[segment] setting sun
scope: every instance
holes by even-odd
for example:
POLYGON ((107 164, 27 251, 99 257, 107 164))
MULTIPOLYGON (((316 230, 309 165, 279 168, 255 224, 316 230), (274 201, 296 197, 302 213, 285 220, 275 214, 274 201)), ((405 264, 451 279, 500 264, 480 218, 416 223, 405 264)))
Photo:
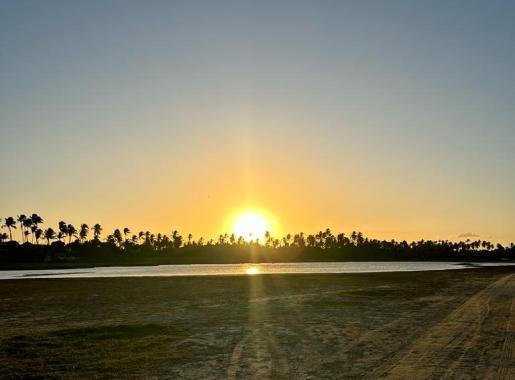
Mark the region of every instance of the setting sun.
POLYGON ((259 239, 260 241, 264 240, 266 231, 270 231, 270 225, 266 218, 262 215, 254 212, 248 212, 241 215, 235 220, 233 229, 236 236, 244 239, 248 241, 259 239))

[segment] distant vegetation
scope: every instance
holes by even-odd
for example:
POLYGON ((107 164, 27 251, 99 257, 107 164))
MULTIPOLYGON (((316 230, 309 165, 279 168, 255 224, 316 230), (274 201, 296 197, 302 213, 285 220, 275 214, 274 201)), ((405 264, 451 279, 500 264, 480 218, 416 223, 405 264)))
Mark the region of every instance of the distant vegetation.
POLYGON ((184 237, 175 229, 169 235, 147 231, 132 232, 128 227, 117 229, 103 238, 103 230, 100 224, 93 225, 81 224, 78 228, 61 220, 56 228, 42 228, 44 219, 35 213, 29 216, 22 214, 16 217, 7 217, 1 220, 0 241, 0 267, 10 267, 25 266, 29 263, 42 263, 46 266, 110 265, 141 265, 183 263, 287 262, 300 261, 392 260, 515 260, 515 247, 512 242, 508 247, 482 240, 469 240, 456 242, 445 240, 423 240, 411 242, 403 241, 369 239, 360 232, 353 232, 349 235, 342 233, 333 234, 329 228, 314 234, 296 233, 277 238, 266 232, 264 241, 247 241, 232 234, 224 234, 215 239, 194 238, 191 233, 184 237), (12 238, 16 232, 21 239, 21 244, 12 238))

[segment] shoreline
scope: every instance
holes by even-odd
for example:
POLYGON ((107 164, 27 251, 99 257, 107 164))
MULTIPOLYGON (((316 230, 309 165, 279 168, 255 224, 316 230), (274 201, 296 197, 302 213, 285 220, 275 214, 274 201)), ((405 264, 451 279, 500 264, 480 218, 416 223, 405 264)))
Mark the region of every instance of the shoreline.
POLYGON ((0 262, 0 271, 33 270, 87 269, 98 268, 127 267, 125 268, 140 267, 153 267, 177 265, 177 266, 198 265, 235 265, 252 264, 256 265, 263 264, 302 264, 325 263, 373 263, 377 262, 392 263, 458 263, 472 264, 476 263, 480 264, 491 263, 506 265, 515 264, 515 260, 504 259, 492 260, 462 260, 440 259, 436 260, 426 259, 419 259, 407 260, 405 259, 393 260, 384 259, 380 260, 369 259, 353 260, 314 260, 292 261, 251 261, 225 262, 182 261, 180 262, 151 262, 143 261, 139 262, 131 261, 109 262, 68 261, 54 262, 0 262))
POLYGON ((396 262, 384 261, 366 262, 323 262, 301 263, 255 263, 233 264, 186 264, 178 265, 98 267, 29 269, 13 270, 0 270, 0 281, 11 280, 73 278, 77 279, 102 278, 178 277, 215 276, 242 276, 331 274, 376 273, 430 272, 435 271, 476 269, 508 267, 515 267, 515 263, 497 262, 437 262, 417 261, 406 262, 402 261, 396 262))

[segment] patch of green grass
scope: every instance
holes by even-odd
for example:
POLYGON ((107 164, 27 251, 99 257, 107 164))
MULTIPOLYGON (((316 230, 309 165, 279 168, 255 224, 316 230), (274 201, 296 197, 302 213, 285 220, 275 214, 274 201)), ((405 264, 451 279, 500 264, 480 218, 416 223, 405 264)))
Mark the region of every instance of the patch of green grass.
POLYGON ((172 333, 174 331, 168 326, 164 326, 156 324, 135 324, 133 325, 98 326, 90 327, 58 330, 50 333, 49 336, 62 338, 63 339, 85 339, 94 341, 98 340, 113 339, 133 339, 145 337, 151 335, 155 335, 159 334, 163 335, 172 333))
POLYGON ((88 376, 88 374, 111 374, 115 376, 138 373, 140 368, 184 362, 190 360, 195 353, 195 345, 180 346, 179 342, 186 338, 187 334, 179 329, 169 326, 154 324, 128 324, 126 325, 104 325, 56 330, 33 335, 18 335, 5 340, 0 343, 0 364, 9 367, 12 377, 50 377, 57 373, 74 373, 81 376, 88 376))

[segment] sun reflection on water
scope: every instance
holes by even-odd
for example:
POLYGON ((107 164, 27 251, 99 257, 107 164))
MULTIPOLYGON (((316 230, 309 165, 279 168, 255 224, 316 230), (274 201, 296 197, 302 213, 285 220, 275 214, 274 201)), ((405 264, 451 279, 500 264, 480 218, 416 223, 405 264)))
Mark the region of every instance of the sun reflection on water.
POLYGON ((248 267, 245 272, 247 273, 245 274, 251 275, 255 275, 259 273, 259 268, 255 267, 248 267))

